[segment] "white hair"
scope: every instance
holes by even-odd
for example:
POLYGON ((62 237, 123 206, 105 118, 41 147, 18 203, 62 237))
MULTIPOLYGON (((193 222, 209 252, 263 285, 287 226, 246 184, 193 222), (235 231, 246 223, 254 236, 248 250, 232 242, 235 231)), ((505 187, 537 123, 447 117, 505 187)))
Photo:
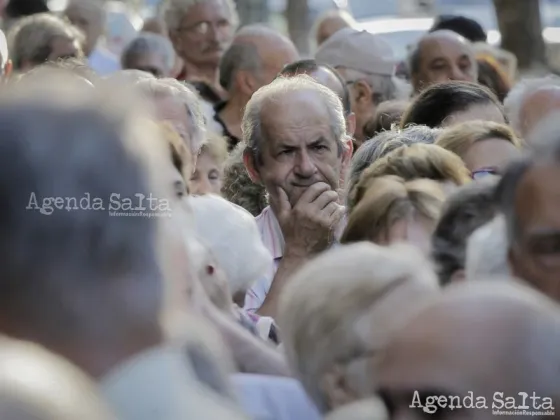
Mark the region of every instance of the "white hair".
POLYGON ((403 244, 383 248, 368 241, 336 248, 321 255, 302 268, 285 287, 280 299, 278 320, 288 362, 310 396, 322 411, 329 410, 327 398, 320 384, 322 377, 337 364, 345 366, 346 379, 353 391, 363 398, 372 395, 376 384, 376 371, 381 352, 395 330, 403 325, 428 298, 439 289, 437 277, 430 263, 413 247, 403 244))
POLYGON ((531 78, 523 79, 512 88, 504 101, 504 108, 509 121, 510 126, 519 134, 527 134, 522 132, 522 116, 521 114, 524 102, 527 96, 546 86, 555 86, 560 88, 560 77, 552 75, 540 78, 531 78))
POLYGON ((206 124, 199 97, 194 88, 190 88, 187 84, 182 83, 174 79, 169 78, 159 79, 145 78, 138 81, 135 85, 145 94, 152 97, 168 97, 177 99, 184 104, 192 121, 191 144, 191 152, 193 156, 197 156, 206 138, 206 124))
MULTIPOLYGON (((175 31, 179 29, 182 21, 190 8, 198 4, 204 3, 215 0, 165 0, 162 7, 161 14, 166 25, 169 31, 175 31)), ((236 28, 239 24, 239 18, 234 0, 219 0, 226 8, 230 17, 230 23, 236 28)))
POLYGON ((262 242, 257 225, 253 216, 244 209, 218 196, 212 195, 190 197, 190 201, 194 211, 196 231, 199 238, 210 250, 216 258, 219 265, 225 271, 232 295, 241 292, 245 292, 260 278, 266 275, 274 262, 271 255, 262 242))
POLYGON ((542 117, 542 118, 536 126, 527 133, 525 141, 532 149, 549 148, 551 144, 555 143, 558 139, 558 121, 560 121, 560 111, 556 110, 549 113, 542 117))
POLYGON ((469 238, 467 242, 465 270, 466 268, 466 278, 468 281, 477 280, 482 280, 490 278, 508 278, 510 275, 510 269, 507 256, 508 248, 508 241, 504 216, 498 215, 493 220, 474 231, 469 238))
POLYGON ((169 72, 174 69, 176 55, 172 43, 168 38, 158 34, 146 32, 142 32, 126 46, 121 55, 121 62, 123 69, 131 68, 132 62, 136 57, 152 53, 159 55, 163 60, 165 66, 165 70, 169 72))
POLYGON ((356 402, 345 405, 328 414, 325 418, 325 420, 389 420, 389 413, 382 399, 378 397, 371 397, 371 398, 360 400, 356 402))
POLYGON ((296 92, 300 92, 307 91, 318 96, 327 109, 332 130, 334 136, 340 143, 343 148, 348 137, 346 131, 346 122, 342 103, 338 95, 329 88, 316 82, 313 78, 307 75, 298 75, 293 77, 282 77, 278 78, 271 83, 261 88, 254 94, 245 107, 245 111, 242 122, 243 141, 256 159, 260 158, 261 141, 264 141, 261 125, 261 116, 267 103, 278 101, 282 98, 296 92))

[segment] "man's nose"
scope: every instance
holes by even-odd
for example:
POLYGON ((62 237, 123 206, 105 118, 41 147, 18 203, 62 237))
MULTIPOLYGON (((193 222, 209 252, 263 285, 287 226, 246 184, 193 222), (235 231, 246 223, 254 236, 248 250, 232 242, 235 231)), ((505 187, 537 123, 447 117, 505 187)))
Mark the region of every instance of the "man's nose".
POLYGON ((298 176, 306 178, 313 176, 317 170, 314 161, 306 151, 301 151, 303 152, 298 153, 295 168, 295 172, 298 176))
POLYGON ((461 69, 457 66, 453 66, 451 75, 450 80, 461 81, 468 81, 468 77, 462 69, 461 69))

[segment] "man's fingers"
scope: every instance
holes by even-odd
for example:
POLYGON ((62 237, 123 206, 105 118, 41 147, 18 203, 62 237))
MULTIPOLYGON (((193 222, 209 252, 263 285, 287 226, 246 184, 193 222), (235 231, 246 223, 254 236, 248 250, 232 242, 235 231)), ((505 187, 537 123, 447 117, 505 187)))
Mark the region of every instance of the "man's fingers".
POLYGON ((273 197, 272 193, 269 197, 269 199, 274 206, 276 211, 278 212, 277 217, 281 218, 288 217, 290 212, 292 208, 287 194, 282 187, 277 187, 277 194, 273 197))
POLYGON ((324 192, 312 203, 314 207, 318 209, 318 210, 322 210, 324 209, 332 203, 336 203, 337 202, 339 197, 337 192, 332 190, 329 190, 324 192))
POLYGON ((326 191, 331 190, 331 187, 327 184, 323 182, 319 182, 314 184, 307 188, 305 192, 302 194, 297 203, 298 206, 307 204, 311 203, 317 199, 320 195, 326 191))

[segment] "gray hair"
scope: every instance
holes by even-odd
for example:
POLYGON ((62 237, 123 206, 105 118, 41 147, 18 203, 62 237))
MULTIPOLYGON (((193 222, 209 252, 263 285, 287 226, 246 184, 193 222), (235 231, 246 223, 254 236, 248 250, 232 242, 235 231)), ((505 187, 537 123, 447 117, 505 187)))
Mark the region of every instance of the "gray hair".
POLYGON ((560 88, 560 77, 553 75, 540 78, 531 78, 523 79, 515 85, 513 87, 508 94, 504 101, 504 108, 510 124, 515 131, 520 134, 529 134, 527 133, 521 133, 522 125, 522 117, 521 113, 525 99, 531 94, 544 87, 551 86, 560 88))
POLYGON ((154 97, 169 97, 177 99, 185 105, 186 109, 186 116, 192 119, 192 132, 190 133, 192 141, 191 147, 193 156, 197 156, 206 138, 206 127, 205 120, 200 100, 195 89, 186 84, 170 78, 159 79, 151 78, 145 78, 138 81, 136 85, 140 90, 149 96, 154 97))
MULTIPOLYGON (((78 343, 81 338, 94 343, 100 331, 107 331, 108 338, 123 335, 123 329, 111 331, 111 326, 122 327, 124 322, 135 323, 127 330, 145 333, 148 325, 156 325, 159 315, 163 290, 156 249, 157 219, 146 217, 112 217, 107 206, 114 197, 135 199, 137 193, 147 196, 155 192, 147 164, 151 150, 145 151, 142 145, 152 137, 143 117, 132 112, 129 104, 106 103, 103 93, 90 89, 68 91, 67 85, 53 87, 53 81, 44 78, 44 88, 17 87, 20 91, 0 102, 1 158, 5 160, 0 166, 0 195, 8 204, 0 215, 0 246, 2 262, 0 266, 0 293, 2 318, 13 320, 38 340, 47 340, 58 345, 71 339, 78 343), (131 278, 139 289, 128 294, 114 292, 124 289, 131 278), (102 300, 104 305, 103 314, 97 313, 102 300)), ((68 78, 62 73, 58 82, 68 78)))
POLYGON ((125 69, 133 68, 133 62, 136 58, 147 54, 154 53, 160 56, 163 60, 166 71, 170 72, 173 68, 175 64, 175 53, 173 46, 168 38, 158 34, 145 32, 140 34, 126 46, 122 53, 121 58, 122 67, 125 69))
POLYGON ((430 128, 426 126, 420 125, 418 126, 410 126, 403 130, 390 130, 382 132, 364 143, 356 152, 352 158, 349 173, 347 180, 346 193, 347 199, 349 199, 351 191, 358 182, 363 171, 376 161, 402 146, 408 146, 419 143, 429 144, 433 144, 442 130, 430 128))
POLYGON ((480 280, 484 280, 490 278, 508 278, 511 274, 507 256, 508 250, 508 244, 505 220, 503 216, 499 215, 491 221, 475 230, 469 238, 467 242, 465 271, 467 281, 480 280))
POLYGON ((10 54, 16 70, 21 69, 25 62, 27 62, 37 65, 44 63, 48 58, 51 52, 53 40, 57 38, 64 38, 74 40, 78 40, 82 46, 84 38, 79 29, 75 27, 65 20, 49 13, 42 13, 33 15, 23 18, 12 27, 8 35, 8 42, 10 54))
POLYGON ((497 183, 496 179, 486 179, 468 184, 462 187, 449 197, 432 237, 432 254, 441 284, 446 285, 451 281, 454 273, 465 268, 467 240, 474 230, 491 220, 496 214, 498 210, 495 200, 495 192, 497 183))
MULTIPOLYGON (((182 21, 190 8, 198 4, 205 3, 212 0, 165 0, 161 12, 166 25, 169 31, 175 31, 179 29, 182 21)), ((239 18, 234 0, 219 0, 226 8, 230 17, 230 22, 234 28, 239 25, 239 18)))
POLYGON ((328 111, 330 118, 329 118, 333 135, 339 144, 340 150, 342 150, 348 137, 346 131, 346 122, 342 103, 337 94, 330 89, 318 83, 308 75, 298 75, 293 77, 281 77, 276 79, 271 83, 259 89, 252 97, 246 106, 242 124, 243 140, 246 150, 251 152, 256 161, 261 161, 261 143, 264 139, 261 124, 261 116, 264 108, 267 103, 277 101, 282 97, 294 92, 308 91, 317 95, 328 111))

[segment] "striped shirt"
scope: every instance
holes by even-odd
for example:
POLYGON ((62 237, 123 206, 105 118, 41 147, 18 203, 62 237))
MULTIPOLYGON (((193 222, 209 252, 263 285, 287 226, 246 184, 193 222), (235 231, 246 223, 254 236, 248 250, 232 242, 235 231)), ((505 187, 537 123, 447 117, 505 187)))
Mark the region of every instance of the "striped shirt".
MULTIPOLYGON (((279 265, 282 259, 285 245, 284 238, 278 221, 272 209, 268 205, 255 219, 264 245, 269 251, 273 258, 273 262, 270 268, 267 276, 259 279, 247 293, 245 300, 245 305, 244 309, 250 312, 258 310, 263 303, 267 295, 279 265)), ((343 219, 336 236, 339 239, 346 224, 346 219, 343 219)))

